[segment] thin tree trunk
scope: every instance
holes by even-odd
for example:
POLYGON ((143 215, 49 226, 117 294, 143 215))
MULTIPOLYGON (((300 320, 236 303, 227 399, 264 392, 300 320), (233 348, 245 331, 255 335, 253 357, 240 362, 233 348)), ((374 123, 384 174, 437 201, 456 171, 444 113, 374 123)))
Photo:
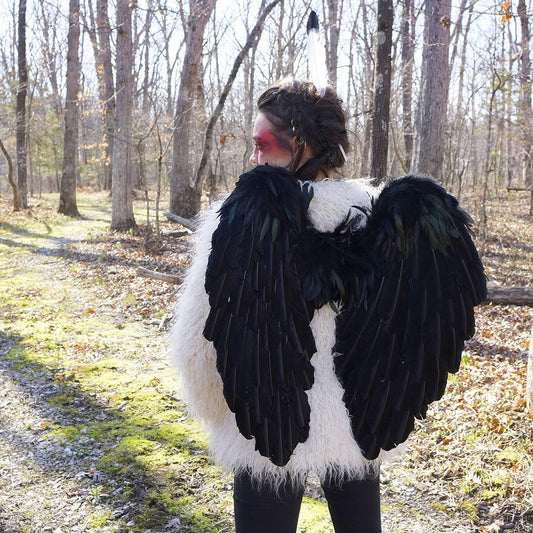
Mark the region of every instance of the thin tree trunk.
POLYGON ((5 147, 1 139, 0 140, 0 149, 4 155, 6 159, 8 166, 8 180, 13 190, 13 211, 19 211, 20 207, 19 206, 19 196, 17 184, 14 180, 14 174, 12 158, 5 147))
POLYGON ((117 72, 116 117, 114 154, 112 166, 112 214, 111 229, 119 231, 126 231, 136 226, 133 210, 132 175, 132 119, 133 97, 133 78, 132 74, 133 62, 132 39, 132 8, 129 0, 118 0, 116 9, 117 19, 117 49, 116 68, 117 72))
MULTIPOLYGON (((519 75, 521 96, 520 103, 520 108, 522 125, 523 179, 526 185, 531 185, 533 182, 533 123, 531 71, 530 46, 530 36, 529 17, 527 12, 525 0, 519 0, 517 9, 520 20, 521 30, 521 46, 520 69, 519 75)), ((530 214, 533 214, 533 192, 530 210, 530 214)))
POLYGON ((111 189, 111 158, 113 138, 113 123, 114 93, 109 36, 109 23, 107 13, 107 0, 97 0, 97 17, 94 16, 92 0, 87 0, 87 8, 89 19, 85 24, 93 49, 98 90, 99 102, 101 113, 102 135, 103 139, 102 144, 103 155, 102 160, 102 170, 103 176, 102 185, 105 190, 111 189))
POLYGON ((531 336, 529 342, 529 352, 527 360, 527 379, 526 394, 527 408, 530 413, 533 413, 533 325, 531 328, 531 336))
POLYGON ((57 59, 56 49, 57 41, 57 36, 56 36, 59 12, 59 8, 55 5, 55 18, 51 20, 50 12, 54 9, 54 3, 39 2, 39 9, 41 13, 42 33, 43 37, 41 41, 42 51, 46 66, 45 71, 52 90, 55 113, 58 121, 62 121, 63 117, 63 108, 59 91, 57 59))
POLYGON ((76 200, 76 170, 78 157, 78 141, 79 125, 78 102, 80 68, 79 47, 80 27, 79 23, 80 9, 79 0, 69 0, 69 28, 67 40, 67 68, 65 118, 63 163, 61 181, 59 203, 59 213, 71 216, 79 216, 76 200))
POLYGON ((150 34, 153 15, 153 0, 148 0, 146 9, 146 13, 144 29, 145 37, 143 47, 144 45, 144 74, 142 88, 142 110, 144 114, 148 114, 150 106, 150 98, 149 94, 150 82, 150 34))
POLYGON ((19 204, 21 208, 28 208, 27 195, 27 132, 26 109, 26 100, 28 84, 27 66, 26 59, 26 0, 19 0, 18 27, 18 41, 17 45, 18 53, 18 71, 19 81, 17 89, 16 102, 16 128, 17 178, 19 193, 19 204))
POLYGON ((451 3, 447 0, 426 0, 425 5, 424 42, 422 64, 421 96, 416 117, 416 135, 413 167, 415 172, 421 174, 427 174, 442 182, 443 151, 449 86, 449 71, 448 58, 451 3))
POLYGON ((371 53, 372 46, 369 41, 368 32, 368 17, 366 0, 360 0, 363 32, 363 38, 365 49, 364 74, 363 72, 365 93, 363 96, 363 103, 362 110, 364 118, 363 137, 362 142, 360 168, 359 175, 362 177, 368 177, 370 170, 370 154, 372 127, 372 115, 368 110, 372 108, 372 99, 370 95, 370 89, 375 83, 373 78, 375 70, 372 66, 373 60, 371 53))
MULTIPOLYGON (((328 41, 327 56, 327 63, 329 83, 333 88, 337 88, 337 74, 338 56, 339 34, 339 20, 340 16, 339 11, 338 0, 327 0, 328 12, 327 32, 329 37, 328 41)), ((341 2, 341 11, 342 9, 342 0, 341 2)))
POLYGON ((414 53, 414 44, 412 36, 412 32, 414 24, 413 15, 413 0, 405 0, 403 4, 402 15, 400 30, 401 52, 401 83, 402 105, 402 120, 404 144, 405 149, 404 168, 406 173, 410 171, 412 158, 413 146, 412 96, 414 53))
POLYGON ((112 165, 114 149, 115 109, 115 90, 114 86, 111 47, 110 40, 111 29, 109 21, 107 0, 97 0, 97 25, 100 44, 101 64, 103 70, 104 92, 104 99, 102 103, 102 107, 104 116, 104 136, 103 140, 104 162, 104 190, 111 190, 112 184, 112 165))
POLYGON ((388 145, 388 138, 390 115, 391 65, 392 32, 394 11, 392 0, 378 0, 376 58, 376 69, 374 91, 374 109, 372 133, 372 153, 370 177, 377 183, 383 182, 387 177, 388 145))

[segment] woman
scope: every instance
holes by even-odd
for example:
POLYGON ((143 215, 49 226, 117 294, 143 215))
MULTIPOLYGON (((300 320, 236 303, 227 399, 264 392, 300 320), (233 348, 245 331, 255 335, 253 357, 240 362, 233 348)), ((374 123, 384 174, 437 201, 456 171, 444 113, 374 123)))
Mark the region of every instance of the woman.
MULTIPOLYGON (((311 83, 296 81, 269 88, 258 99, 258 113, 253 132, 254 151, 249 161, 257 167, 240 177, 235 189, 222 206, 206 213, 198 232, 194 259, 182 288, 172 339, 172 354, 183 381, 183 392, 194 414, 204 421, 214 458, 235 473, 234 493, 236 533, 295 533, 306 478, 310 473, 320 479, 336 532, 380 533, 379 464, 395 446, 407 438, 415 416, 424 416, 428 403, 441 396, 448 371, 456 371, 463 340, 472 334, 472 305, 482 297, 484 276, 467 232, 468 220, 439 186, 425 181, 405 181, 373 202, 377 190, 359 182, 335 180, 349 146, 340 98, 329 88, 322 97, 311 83), (431 262, 467 254, 475 272, 459 276, 463 309, 460 327, 446 314, 452 303, 430 305, 438 310, 436 319, 406 311, 410 299, 423 297, 425 309, 429 298, 407 287, 416 287, 419 265, 413 266, 404 284, 401 272, 409 270, 411 245, 404 235, 398 259, 393 244, 399 215, 417 236, 416 251, 431 247, 431 262), (415 226, 434 227, 425 219, 424 188, 428 188, 434 205, 436 196, 454 213, 434 226, 448 230, 425 237, 415 226), (451 327, 455 342, 442 341, 437 363, 421 344, 432 338, 447 338, 451 327), (457 232, 461 235, 461 250, 449 253, 457 232), (463 278, 473 279, 476 287, 463 289, 463 278), (401 330, 415 331, 398 344, 401 330), (414 194, 416 206, 404 202, 414 194), (401 204, 404 214, 391 211, 401 204), (389 284, 394 290, 381 290, 389 284)), ((431 290, 446 277, 429 268, 422 283, 431 290)), ((447 270, 458 270, 456 263, 444 265, 447 270)), ((443 294, 440 285, 430 292, 443 294)))

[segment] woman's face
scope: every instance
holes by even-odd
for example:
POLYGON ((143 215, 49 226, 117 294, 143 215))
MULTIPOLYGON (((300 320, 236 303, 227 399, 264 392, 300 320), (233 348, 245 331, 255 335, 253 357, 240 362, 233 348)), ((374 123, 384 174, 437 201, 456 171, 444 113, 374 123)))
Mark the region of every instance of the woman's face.
MULTIPOLYGON (((262 112, 259 112, 255 122, 252 137, 254 144, 254 150, 250 158, 250 162, 255 165, 261 165, 268 164, 285 168, 288 168, 293 156, 293 151, 286 146, 282 146, 279 142, 275 131, 275 127, 262 112)), ((291 138, 290 142, 293 149, 296 144, 296 140, 291 138)))

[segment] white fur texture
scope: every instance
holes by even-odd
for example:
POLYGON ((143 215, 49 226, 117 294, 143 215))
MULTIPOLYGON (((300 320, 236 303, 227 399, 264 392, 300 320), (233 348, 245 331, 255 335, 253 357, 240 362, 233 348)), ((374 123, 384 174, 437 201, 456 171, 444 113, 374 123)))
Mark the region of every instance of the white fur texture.
MULTIPOLYGON (((202 420, 208 433, 210 449, 218 462, 235 472, 247 470, 257 479, 276 485, 287 480, 301 484, 310 473, 321 479, 343 477, 362 478, 392 452, 383 452, 376 461, 369 461, 364 458, 352 434, 349 414, 342 400, 343 390, 335 374, 332 349, 335 339, 335 312, 328 305, 316 311, 311 324, 317 348, 311 362, 315 370, 313 387, 307 392, 311 409, 309 438, 303 443, 299 444, 285 468, 276 466, 254 449, 255 440, 246 440, 238 430, 233 413, 228 408, 223 396, 221 379, 216 369, 216 354, 212 344, 203 337, 202 332, 209 310, 208 299, 204 287, 204 279, 210 247, 211 236, 218 223, 217 205, 206 212, 198 232, 193 262, 184 282, 176 309, 176 319, 171 336, 171 355, 182 380, 182 394, 189 404, 192 413, 202 420)), ((314 226, 321 231, 332 231, 350 212, 352 217, 361 212, 352 206, 369 208, 374 190, 353 180, 347 181, 322 180, 311 184, 315 193, 309 208, 309 217, 314 226)))

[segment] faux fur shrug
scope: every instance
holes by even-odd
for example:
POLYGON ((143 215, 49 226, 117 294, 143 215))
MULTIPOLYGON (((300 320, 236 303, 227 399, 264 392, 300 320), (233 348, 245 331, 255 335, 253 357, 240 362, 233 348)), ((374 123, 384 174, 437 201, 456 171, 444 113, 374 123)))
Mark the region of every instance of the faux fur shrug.
MULTIPOLYGON (((176 318, 171 335, 171 355, 179 373, 183 396, 189 404, 191 412, 203 422, 208 434, 210 448, 217 461, 227 468, 236 472, 246 470, 258 479, 276 483, 289 479, 295 482, 303 482, 308 474, 315 474, 321 479, 345 476, 356 478, 365 477, 389 452, 382 452, 376 462, 365 459, 353 437, 348 412, 342 400, 343 390, 335 374, 332 349, 335 339, 335 312, 329 304, 316 311, 311 326, 318 350, 311 360, 314 370, 314 384, 307 393, 311 410, 308 439, 297 446, 287 465, 280 468, 254 450, 254 441, 245 439, 238 430, 233 413, 229 410, 223 395, 221 379, 217 371, 215 348, 202 335, 209 309, 208 298, 204 288, 205 275, 211 243, 211 237, 218 224, 217 211, 220 205, 214 205, 204 213, 197 233, 193 260, 181 289, 176 311, 176 318)), ((376 190, 359 181, 336 181, 330 179, 311 183, 314 194, 309 206, 308 218, 319 231, 332 231, 349 216, 354 217, 362 212, 353 206, 369 208, 376 190)))

